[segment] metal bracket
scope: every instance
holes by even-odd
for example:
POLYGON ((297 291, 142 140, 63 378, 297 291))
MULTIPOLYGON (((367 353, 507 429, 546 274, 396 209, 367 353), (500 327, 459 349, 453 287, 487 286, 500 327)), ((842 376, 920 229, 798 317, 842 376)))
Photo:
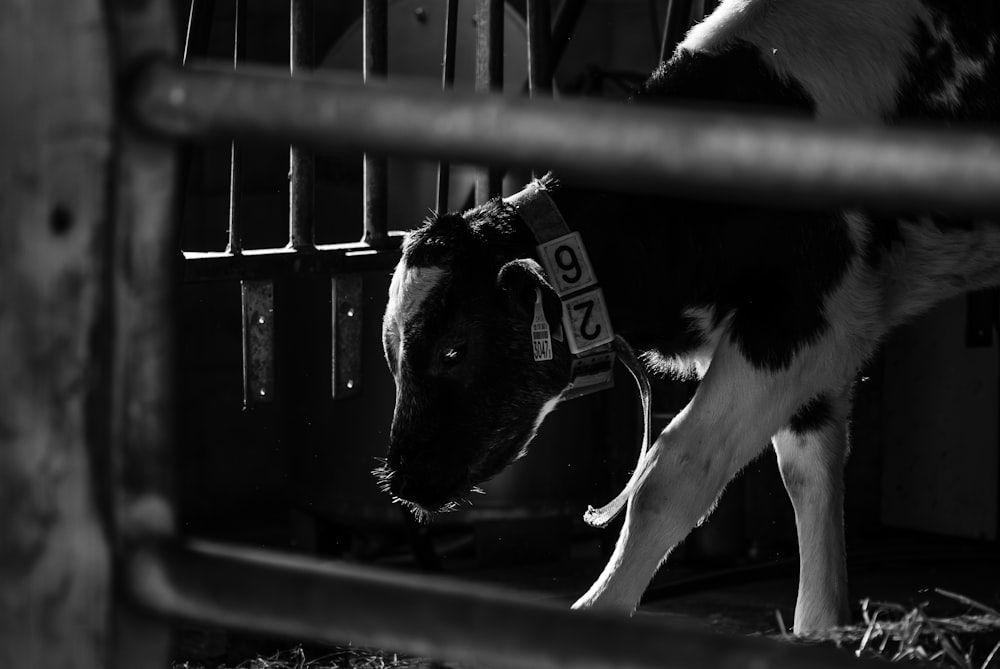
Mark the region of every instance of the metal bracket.
POLYGON ((364 291, 362 274, 343 274, 332 277, 331 283, 332 327, 332 398, 341 399, 355 396, 360 393, 362 377, 362 335, 364 291))
POLYGON ((244 407, 253 402, 270 402, 274 396, 275 378, 274 353, 274 283, 269 280, 242 280, 241 284, 243 348, 243 373, 244 407))

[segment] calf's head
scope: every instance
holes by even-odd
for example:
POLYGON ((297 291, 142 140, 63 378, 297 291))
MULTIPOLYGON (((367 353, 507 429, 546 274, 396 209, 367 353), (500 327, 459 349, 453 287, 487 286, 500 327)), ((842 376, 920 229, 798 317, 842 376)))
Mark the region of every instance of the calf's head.
POLYGON ((498 200, 468 213, 437 216, 406 237, 400 262, 395 270, 383 323, 383 350, 396 384, 396 401, 386 462, 374 472, 384 490, 422 519, 429 513, 451 509, 481 482, 487 480, 522 455, 545 414, 552 409, 569 381, 569 351, 555 340, 552 361, 534 361, 532 352, 531 326, 537 298, 552 329, 560 322, 560 301, 531 256, 534 245, 531 235, 517 225, 516 215, 498 200))

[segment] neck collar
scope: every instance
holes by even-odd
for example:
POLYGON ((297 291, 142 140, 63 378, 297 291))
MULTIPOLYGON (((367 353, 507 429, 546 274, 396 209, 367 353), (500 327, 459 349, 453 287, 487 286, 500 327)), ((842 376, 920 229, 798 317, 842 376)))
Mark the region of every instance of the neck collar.
MULTIPOLYGON (((562 324, 573 359, 571 369, 572 380, 562 394, 561 399, 570 399, 613 387, 613 369, 616 358, 622 362, 636 381, 643 410, 643 438, 638 464, 625 488, 609 503, 599 508, 590 507, 583 518, 589 525, 605 527, 624 507, 651 469, 651 460, 647 457, 651 440, 651 389, 649 379, 628 343, 613 332, 603 294, 579 233, 571 231, 542 182, 535 180, 519 192, 503 201, 516 211, 535 236, 538 255, 547 278, 562 302, 562 324)), ((535 356, 536 360, 551 359, 551 343, 548 339, 549 328, 541 309, 540 292, 537 299, 532 332, 533 340, 538 329, 543 329, 549 358, 535 356)))
MULTIPOLYGON (((505 199, 505 203, 512 207, 531 231, 538 243, 536 250, 547 279, 555 290, 562 303, 562 329, 572 356, 570 382, 563 394, 563 399, 570 399, 608 389, 613 386, 613 369, 616 356, 613 344, 615 338, 604 296, 580 234, 571 230, 541 181, 535 180, 519 192, 505 199)), ((557 328, 556 338, 560 339, 561 334, 557 328)))

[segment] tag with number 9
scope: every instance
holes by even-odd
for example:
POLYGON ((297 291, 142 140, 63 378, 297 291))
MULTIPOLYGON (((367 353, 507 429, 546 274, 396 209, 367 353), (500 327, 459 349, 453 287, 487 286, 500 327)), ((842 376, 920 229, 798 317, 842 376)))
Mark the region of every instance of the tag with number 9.
POLYGON ((573 232, 540 245, 538 250, 547 275, 560 297, 596 284, 597 280, 579 233, 573 232))

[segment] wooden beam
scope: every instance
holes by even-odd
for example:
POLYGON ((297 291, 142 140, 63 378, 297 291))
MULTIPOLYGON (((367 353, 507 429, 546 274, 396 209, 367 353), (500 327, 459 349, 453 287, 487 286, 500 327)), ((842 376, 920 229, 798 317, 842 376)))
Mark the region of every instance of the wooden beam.
POLYGON ((112 130, 112 79, 103 3, 97 0, 35 0, 29 3, 5 0, 0 1, 0 133, 0 338, 0 667, 102 669, 108 665, 111 600, 111 553, 108 541, 108 500, 95 480, 106 467, 102 448, 108 438, 107 391, 109 296, 105 279, 109 225, 108 181, 112 130))
MULTIPOLYGON (((181 269, 178 219, 176 213, 176 159, 174 146, 155 139, 127 124, 118 129, 113 187, 114 198, 111 279, 113 298, 111 430, 111 483, 116 557, 140 541, 162 538, 173 533, 171 450, 175 441, 175 430, 177 294, 181 269)), ((115 46, 118 90, 122 90, 140 62, 157 58, 179 63, 170 0, 112 0, 108 5, 115 46)), ((123 669, 160 669, 167 664, 172 640, 169 626, 146 615, 127 601, 116 601, 113 666, 123 669)))

